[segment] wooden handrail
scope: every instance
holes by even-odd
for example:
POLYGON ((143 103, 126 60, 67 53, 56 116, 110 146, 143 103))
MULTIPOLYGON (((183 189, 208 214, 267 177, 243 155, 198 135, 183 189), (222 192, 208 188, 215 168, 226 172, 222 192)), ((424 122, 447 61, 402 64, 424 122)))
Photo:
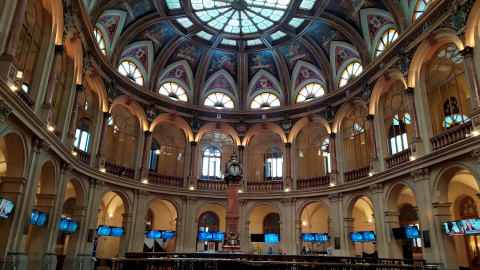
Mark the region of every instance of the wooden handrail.
POLYGON ((368 166, 366 166, 364 167, 348 171, 344 173, 346 182, 348 182, 364 178, 368 176, 369 171, 370 167, 368 166))
POLYGON ((409 161, 410 159, 411 153, 411 149, 409 148, 407 149, 402 151, 390 156, 390 157, 385 158, 385 163, 386 161, 387 168, 391 168, 399 165, 409 161))
POLYGON ((167 176, 152 172, 148 172, 148 177, 149 183, 164 185, 168 186, 179 187, 183 187, 183 178, 181 177, 167 176))
POLYGON ((247 182, 247 191, 282 191, 283 189, 283 181, 273 180, 275 181, 265 181, 251 182, 247 182))
POLYGON ((470 134, 472 130, 472 125, 471 121, 469 121, 456 127, 452 129, 446 131, 430 139, 434 151, 442 148, 467 138, 467 134, 470 134))
POLYGON ((225 180, 210 180, 198 179, 197 182, 197 189, 210 190, 227 190, 228 186, 225 180))
POLYGON ((90 161, 91 156, 92 155, 76 147, 73 147, 74 152, 76 152, 76 156, 79 160, 88 165, 90 161))
POLYGON ((107 161, 105 161, 105 168, 107 173, 115 175, 122 177, 128 178, 133 180, 134 178, 134 174, 135 170, 134 168, 130 168, 112 163, 107 161))
POLYGON ((297 179, 297 189, 305 189, 321 187, 328 186, 330 183, 330 175, 326 175, 324 176, 316 177, 312 178, 302 179, 297 179))
POLYGON ((30 108, 32 108, 32 107, 35 103, 28 93, 27 93, 23 90, 20 89, 15 92, 24 103, 30 108))

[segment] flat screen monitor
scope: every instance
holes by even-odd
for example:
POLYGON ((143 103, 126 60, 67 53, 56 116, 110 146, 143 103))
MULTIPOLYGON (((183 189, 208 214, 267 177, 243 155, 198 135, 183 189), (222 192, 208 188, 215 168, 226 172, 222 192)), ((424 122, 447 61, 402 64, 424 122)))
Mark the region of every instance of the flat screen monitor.
POLYGON ((216 241, 223 241, 224 239, 225 233, 223 232, 214 232, 213 235, 213 240, 216 241))
POLYGON ((329 237, 327 233, 317 233, 316 235, 315 233, 315 238, 316 242, 329 242, 329 237))
POLYGON ((405 239, 407 238, 406 234, 405 227, 402 227, 398 228, 392 228, 392 231, 395 239, 405 239))
POLYGON ((308 234, 309 233, 305 234, 302 234, 302 241, 305 242, 315 242, 315 238, 313 234, 308 234))
POLYGON ((13 202, 6 199, 0 198, 0 217, 3 218, 8 218, 14 206, 14 204, 13 202))
POLYGON ((464 228, 463 230, 462 222, 460 221, 449 221, 443 223, 446 234, 449 236, 464 235, 465 233, 464 228))
POLYGON ((120 237, 122 236, 124 232, 124 228, 122 227, 112 227, 111 231, 110 236, 116 237, 120 237))
POLYGON ((60 220, 59 229, 61 231, 66 231, 70 222, 70 221, 66 219, 62 219, 60 220))
POLYGON ((161 239, 174 239, 175 232, 173 231, 162 231, 161 235, 161 239))
POLYGON ((44 226, 46 222, 48 216, 49 215, 43 212, 38 212, 40 213, 36 223, 35 225, 38 226, 44 226))
POLYGON ((265 237, 265 242, 278 243, 279 241, 279 235, 277 234, 266 234, 264 235, 265 237))
POLYGON ((70 232, 75 233, 78 227, 79 223, 75 221, 70 221, 67 229, 67 232, 70 232))
POLYGON ((476 218, 478 219, 471 219, 461 220, 462 224, 463 229, 464 227, 465 233, 465 234, 469 235, 470 234, 476 234, 480 233, 480 219, 476 218))
POLYGON ((264 234, 252 234, 250 235, 251 241, 252 242, 265 242, 265 239, 264 234))
POLYGON ((109 236, 112 230, 113 229, 109 226, 99 226, 97 230, 97 235, 100 236, 109 236))
POLYGON ((157 230, 149 230, 148 232, 147 230, 147 234, 146 237, 150 239, 160 239, 161 237, 161 232, 157 230))
POLYGON ((363 237, 361 233, 362 232, 350 232, 351 240, 354 242, 363 242, 363 237))
POLYGON ((35 225, 39 217, 40 213, 40 212, 34 209, 32 212, 30 223, 30 224, 35 225))
POLYGON ((213 238, 213 237, 212 233, 208 232, 199 232, 198 235, 198 240, 202 240, 203 241, 208 240, 212 240, 213 238))
POLYGON ((373 231, 362 231, 364 232, 360 232, 362 233, 363 241, 367 242, 371 242, 376 241, 375 235, 373 231))
POLYGON ((407 226, 409 227, 404 227, 405 234, 407 239, 420 238, 419 230, 418 230, 417 226, 407 226))

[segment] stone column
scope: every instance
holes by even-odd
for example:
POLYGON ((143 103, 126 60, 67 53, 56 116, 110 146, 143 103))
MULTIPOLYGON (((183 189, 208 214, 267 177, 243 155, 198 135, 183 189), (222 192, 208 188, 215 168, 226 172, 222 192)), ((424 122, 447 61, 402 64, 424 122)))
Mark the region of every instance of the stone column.
POLYGON ((240 242, 242 245, 241 250, 244 254, 249 252, 249 235, 247 231, 246 233, 246 228, 248 220, 248 215, 247 217, 248 211, 247 206, 248 200, 244 199, 240 199, 238 200, 239 206, 239 230, 238 228, 240 242))
POLYGON ((386 211, 384 212, 385 224, 385 231, 387 232, 385 241, 389 244, 387 245, 388 249, 388 254, 390 254, 390 258, 399 259, 403 259, 402 242, 398 240, 397 239, 396 241, 392 234, 388 232, 392 232, 392 228, 396 228, 400 227, 399 222, 399 217, 400 213, 395 211, 386 211))
MULTIPOLYGON (((436 230, 435 235, 433 231, 429 234, 432 242, 432 247, 439 250, 438 251, 440 254, 439 262, 444 264, 444 269, 459 269, 459 265, 456 252, 454 252, 456 249, 455 241, 454 237, 447 236, 442 230, 442 226, 443 222, 450 221, 452 220, 450 210, 452 203, 448 202, 433 202, 432 205, 434 217, 434 223, 438 229, 436 230), (438 241, 438 245, 434 244, 438 241)), ((461 248, 464 248, 463 244, 461 248)))
POLYGON ((350 232, 354 232, 354 223, 355 219, 353 218, 343 218, 344 227, 343 242, 344 246, 345 247, 341 249, 344 249, 346 254, 343 256, 356 257, 356 253, 355 244, 350 238, 350 232))
POLYGON ((476 73, 476 70, 473 57, 474 51, 472 47, 466 46, 460 53, 463 57, 465 61, 465 69, 469 85, 472 104, 473 110, 480 109, 480 88, 476 73))
POLYGON ((18 46, 19 39, 25 16, 26 8, 28 0, 18 0, 14 15, 11 24, 7 41, 5 45, 5 49, 4 54, 14 57, 18 46))
POLYGON ((108 125, 109 117, 112 115, 108 112, 104 112, 103 115, 103 121, 100 139, 98 148, 98 152, 96 156, 97 158, 97 167, 100 167, 101 163, 100 159, 103 159, 104 155, 105 147, 105 143, 108 125))
POLYGON ((183 237, 184 237, 182 221, 183 221, 181 217, 177 217, 175 220, 176 227, 175 230, 175 248, 174 252, 180 252, 183 248, 181 245, 182 242, 183 244, 183 237))
POLYGON ((57 75, 60 64, 65 50, 63 45, 55 45, 55 51, 51 68, 48 80, 47 82, 46 91, 44 98, 43 104, 51 106, 57 79, 57 75))
POLYGON ((343 222, 344 224, 343 215, 343 193, 332 193, 327 196, 330 202, 330 214, 329 212, 331 223, 331 229, 329 233, 330 237, 331 237, 330 244, 332 247, 332 256, 347 256, 345 243, 347 243, 344 238, 345 238, 344 233, 342 229, 340 229, 344 227, 343 222), (335 249, 335 243, 334 241, 336 237, 340 238, 340 249, 335 249))
POLYGON ((415 157, 421 155, 424 151, 423 144, 421 139, 419 127, 418 122, 418 118, 416 110, 416 106, 414 96, 414 88, 410 87, 408 87, 404 92, 407 96, 409 110, 410 120, 412 127, 412 138, 409 143, 411 151, 411 155, 415 157))
POLYGON ((336 144, 336 133, 330 133, 329 136, 329 146, 330 162, 331 166, 330 171, 330 185, 332 186, 337 185, 338 175, 339 175, 337 163, 336 144))
POLYGON ((196 162, 195 158, 196 154, 196 150, 197 142, 193 141, 191 142, 190 143, 191 147, 190 148, 190 160, 189 169, 188 184, 188 188, 191 189, 196 189, 197 185, 197 177, 195 174, 195 166, 196 162))
POLYGON ((148 169, 148 165, 149 153, 151 141, 152 132, 148 131, 145 131, 144 133, 145 135, 143 151, 142 158, 142 168, 148 169))
POLYGON ((369 127, 370 131, 369 132, 371 148, 371 157, 372 159, 376 159, 377 157, 376 140, 375 136, 374 119, 374 115, 368 115, 366 118, 369 123, 369 127))
POLYGON ((390 258, 389 249, 390 242, 387 239, 390 234, 391 236, 391 231, 386 230, 385 222, 383 214, 384 214, 384 202, 383 183, 378 183, 369 186, 372 194, 372 201, 375 230, 377 238, 377 244, 375 247, 378 252, 380 258, 390 258))
POLYGON ((239 161, 243 163, 243 158, 244 150, 245 146, 241 145, 239 147, 238 145, 239 155, 239 161))
POLYGON ((197 231, 194 230, 196 227, 195 221, 197 217, 195 216, 196 210, 196 204, 198 200, 198 197, 190 196, 183 196, 182 199, 183 203, 182 216, 182 220, 184 224, 182 225, 183 229, 183 242, 179 243, 179 247, 183 250, 178 250, 178 252, 196 252, 196 247, 197 231))
MULTIPOLYGON (((88 226, 79 226, 79 227, 76 233, 72 233, 69 235, 68 248, 67 246, 66 257, 62 269, 68 270, 81 269, 79 266, 78 257, 77 257, 80 251, 82 242, 86 240, 81 239, 81 235, 88 233, 88 226)), ((78 224, 86 224, 86 220, 87 208, 86 206, 73 206, 73 213, 72 220, 80 223, 78 224)))
POLYGON ((286 172, 286 176, 284 180, 283 187, 285 191, 289 191, 292 190, 292 186, 291 167, 291 144, 292 143, 289 142, 285 143, 285 162, 286 172))
POLYGON ((282 199, 279 199, 284 209, 282 219, 284 225, 281 234, 282 236, 281 243, 285 243, 281 247, 285 250, 286 254, 295 254, 299 250, 300 240, 300 235, 296 236, 296 217, 295 212, 296 198, 286 198, 282 199))
POLYGON ((127 247, 130 252, 143 252, 143 248, 145 235, 145 225, 146 221, 145 217, 147 216, 148 208, 147 202, 148 200, 149 192, 145 190, 141 190, 135 189, 134 192, 135 196, 134 199, 132 217, 132 223, 131 230, 126 232, 129 240, 128 243, 128 247, 127 247))
POLYGON ((131 251, 127 245, 130 241, 133 229, 132 223, 133 217, 132 219, 133 215, 130 213, 125 213, 123 214, 122 215, 123 219, 122 223, 122 227, 125 228, 125 232, 123 236, 121 237, 118 250, 118 257, 124 257, 126 252, 127 252, 131 251))
POLYGON ((73 105, 71 115, 68 132, 69 137, 70 136, 74 136, 76 132, 77 123, 78 113, 80 102, 80 98, 81 94, 84 90, 84 89, 83 85, 79 84, 77 84, 76 89, 76 91, 73 105))

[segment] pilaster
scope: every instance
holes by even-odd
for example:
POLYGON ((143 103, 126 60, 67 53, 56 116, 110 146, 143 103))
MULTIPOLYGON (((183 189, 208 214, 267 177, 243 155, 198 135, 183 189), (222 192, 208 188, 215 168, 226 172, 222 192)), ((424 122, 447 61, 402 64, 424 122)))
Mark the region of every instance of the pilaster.
POLYGON ((346 252, 345 251, 345 244, 347 243, 345 240, 343 227, 344 222, 343 217, 344 216, 343 209, 343 193, 332 193, 327 196, 330 202, 330 206, 331 212, 330 210, 331 229, 330 233, 331 241, 330 243, 332 247, 332 255, 337 256, 345 256, 346 252), (335 249, 335 239, 336 237, 340 238, 340 249, 335 249))
POLYGON ((283 198, 279 200, 283 208, 283 214, 282 219, 283 225, 283 229, 281 232, 281 242, 285 244, 281 246, 287 254, 295 254, 300 244, 299 239, 296 235, 295 225, 296 219, 295 212, 296 198, 283 198))

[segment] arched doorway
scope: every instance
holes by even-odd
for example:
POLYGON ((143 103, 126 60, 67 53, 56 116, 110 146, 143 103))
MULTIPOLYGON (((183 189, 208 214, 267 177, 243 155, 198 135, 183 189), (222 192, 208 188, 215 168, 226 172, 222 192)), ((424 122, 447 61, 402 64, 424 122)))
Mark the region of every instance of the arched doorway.
POLYGON ((174 252, 176 249, 176 240, 178 232, 176 232, 178 212, 174 205, 170 202, 166 200, 161 199, 157 199, 152 202, 147 212, 145 228, 146 231, 150 230, 165 231, 175 231, 174 239, 150 239, 145 236, 143 251, 146 252, 174 252))
POLYGON ((320 238, 317 234, 328 234, 330 237, 330 218, 329 209, 321 202, 312 202, 306 206, 303 210, 301 214, 301 234, 311 234, 314 236, 315 242, 306 242, 302 240, 301 247, 302 245, 302 253, 319 253, 326 254, 326 248, 329 244, 330 240, 323 242, 324 238, 320 238))

